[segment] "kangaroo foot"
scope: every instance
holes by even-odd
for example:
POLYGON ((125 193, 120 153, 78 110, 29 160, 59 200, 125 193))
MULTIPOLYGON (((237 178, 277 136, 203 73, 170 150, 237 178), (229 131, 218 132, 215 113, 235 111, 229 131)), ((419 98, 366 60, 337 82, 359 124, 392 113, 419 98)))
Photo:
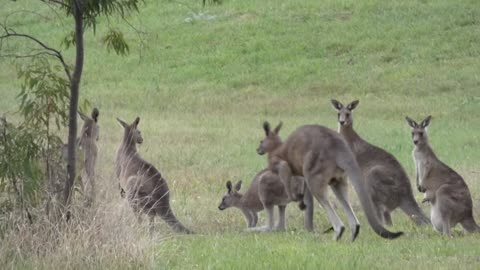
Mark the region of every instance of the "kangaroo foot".
POLYGON ((338 231, 336 231, 335 238, 334 238, 337 242, 341 237, 342 235, 345 230, 345 227, 343 226, 342 225, 338 231))
POLYGON ((329 227, 329 228, 323 231, 324 234, 329 233, 335 230, 334 229, 333 227, 329 227))
POLYGON ((263 226, 259 227, 249 228, 246 230, 249 232, 271 232, 272 230, 273 229, 268 226, 263 226))
POLYGON ((360 224, 356 224, 355 228, 352 231, 352 242, 355 241, 355 240, 358 235, 360 231, 360 224))

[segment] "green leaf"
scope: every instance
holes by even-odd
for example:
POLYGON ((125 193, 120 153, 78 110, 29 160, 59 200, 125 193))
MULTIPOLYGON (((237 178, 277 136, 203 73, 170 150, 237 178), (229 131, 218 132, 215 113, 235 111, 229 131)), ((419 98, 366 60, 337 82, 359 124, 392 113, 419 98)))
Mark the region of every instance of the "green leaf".
POLYGON ((129 52, 129 47, 124 38, 122 33, 119 31, 112 29, 109 30, 109 31, 103 39, 103 42, 106 46, 108 51, 114 50, 118 55, 127 55, 129 52))

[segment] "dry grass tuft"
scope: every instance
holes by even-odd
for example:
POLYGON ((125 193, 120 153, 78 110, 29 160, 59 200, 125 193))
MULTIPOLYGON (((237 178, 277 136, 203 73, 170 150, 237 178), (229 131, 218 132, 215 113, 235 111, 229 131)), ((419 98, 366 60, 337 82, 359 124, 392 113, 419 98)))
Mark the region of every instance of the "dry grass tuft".
POLYGON ((4 234, 0 248, 0 263, 3 269, 102 269, 147 269, 153 267, 154 259, 153 247, 168 236, 159 233, 149 234, 145 222, 139 225, 127 203, 118 200, 99 202, 98 206, 87 213, 81 213, 81 207, 75 207, 75 217, 68 223, 54 224, 45 218, 38 218, 32 225, 19 219, 12 218, 8 220, 9 228, 4 234))

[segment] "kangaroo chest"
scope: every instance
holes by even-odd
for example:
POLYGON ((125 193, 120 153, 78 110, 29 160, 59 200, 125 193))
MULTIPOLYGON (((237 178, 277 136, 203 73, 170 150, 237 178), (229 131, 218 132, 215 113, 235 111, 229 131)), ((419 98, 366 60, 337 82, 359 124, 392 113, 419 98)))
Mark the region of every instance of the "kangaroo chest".
POLYGON ((420 181, 420 185, 424 185, 424 181, 425 181, 428 174, 431 169, 432 165, 431 161, 421 152, 415 150, 413 154, 414 158, 417 172, 417 176, 420 181))

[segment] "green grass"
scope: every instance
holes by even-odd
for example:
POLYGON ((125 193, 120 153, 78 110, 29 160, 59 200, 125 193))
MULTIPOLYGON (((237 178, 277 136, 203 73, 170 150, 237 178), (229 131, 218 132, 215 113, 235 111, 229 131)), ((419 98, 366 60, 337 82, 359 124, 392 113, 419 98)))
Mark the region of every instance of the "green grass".
MULTIPOLYGON (((480 6, 476 0, 398 1, 363 0, 287 1, 224 0, 222 5, 209 5, 202 11, 216 17, 212 20, 185 21, 191 11, 187 6, 173 1, 146 1, 139 14, 134 14, 128 19, 141 31, 145 44, 122 20, 110 19, 111 25, 124 31, 132 52, 126 58, 107 53, 101 42, 101 34, 105 33, 108 22, 103 19, 95 37, 90 31, 86 36, 86 59, 80 97, 91 100, 100 110, 101 139, 99 143, 100 204, 121 205, 113 170, 113 161, 122 133, 115 116, 131 122, 137 114, 142 119, 140 125, 145 140, 140 149, 141 154, 155 165, 168 180, 172 191, 173 207, 180 219, 197 232, 195 236, 174 236, 149 248, 141 267, 177 269, 269 268, 274 269, 315 268, 373 268, 412 269, 430 267, 442 269, 478 269, 480 265, 480 236, 462 236, 458 227, 455 239, 445 240, 430 227, 417 229, 398 210, 393 217, 395 225, 392 229, 405 231, 407 235, 396 241, 382 240, 369 229, 354 195, 352 200, 364 226, 356 243, 349 243, 347 235, 338 244, 328 235, 303 232, 301 213, 293 206, 288 208, 289 227, 286 233, 252 234, 243 233, 244 225, 241 213, 235 210, 220 212, 216 208, 225 190, 225 181, 243 179, 246 184, 266 164, 265 157, 256 155, 255 150, 263 134, 261 123, 284 121, 283 138, 301 124, 318 123, 336 129, 336 115, 329 102, 332 97, 344 102, 361 99, 354 116, 356 130, 367 140, 393 153, 414 179, 410 131, 404 119, 406 114, 418 120, 430 114, 434 116, 429 129, 430 142, 441 159, 463 175, 472 192, 475 216, 480 222, 480 76, 480 6)), ((60 41, 71 29, 71 20, 59 20, 44 4, 7 1, 0 11, 0 20, 13 11, 20 9, 36 10, 49 20, 30 14, 18 14, 8 20, 13 29, 35 35, 52 46, 59 47, 60 41)), ((13 63, 0 57, 0 112, 14 112, 18 102, 15 98, 20 86, 13 63)), ((315 215, 317 232, 329 226, 324 211, 318 209, 315 215)), ((25 42, 11 40, 0 52, 33 47, 25 42)), ((187 5, 201 11, 201 1, 187 1, 187 5)), ((65 57, 72 63, 73 49, 64 50, 65 57)), ((159 228, 161 234, 170 231, 162 224, 159 228)), ((105 268, 109 265, 92 263, 92 267, 105 268)), ((419 202, 422 195, 416 191, 415 195, 419 202)))

